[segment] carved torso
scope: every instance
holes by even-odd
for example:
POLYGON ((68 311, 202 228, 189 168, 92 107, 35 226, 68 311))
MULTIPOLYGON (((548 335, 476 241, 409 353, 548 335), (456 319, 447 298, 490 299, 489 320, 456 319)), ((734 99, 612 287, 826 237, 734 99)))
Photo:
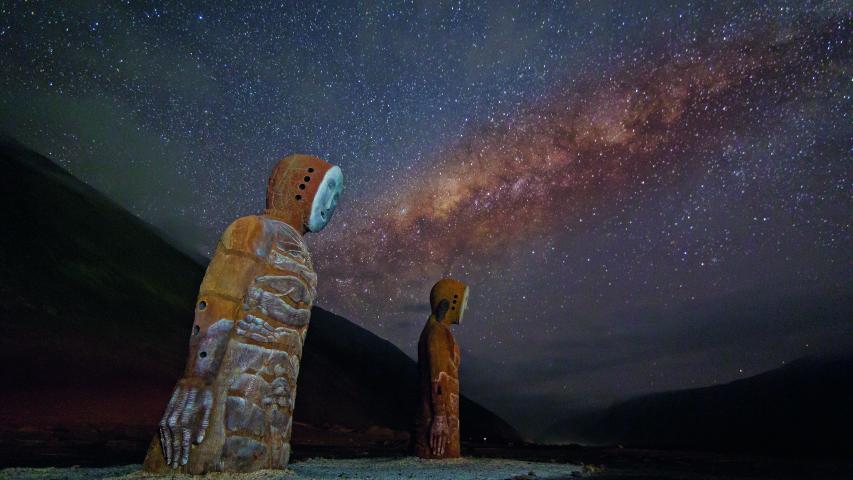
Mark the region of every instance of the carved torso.
MULTIPOLYGON (((212 387, 212 405, 207 436, 202 443, 192 448, 187 465, 180 469, 188 473, 202 473, 210 471, 247 471, 285 467, 289 459, 292 419, 302 348, 310 318, 310 311, 316 292, 317 278, 301 234, 288 225, 269 216, 252 216, 238 219, 224 233, 200 288, 186 376, 210 380, 212 387)), ((172 471, 163 464, 160 448, 152 445, 144 467, 150 471, 172 471)))
POLYGON ((420 407, 416 421, 415 444, 415 454, 422 458, 438 458, 430 449, 429 443, 430 425, 438 408, 442 409, 442 405, 436 405, 436 387, 447 418, 449 430, 449 439, 446 450, 440 458, 455 458, 461 455, 459 420, 459 368, 461 356, 459 347, 447 325, 430 318, 420 337, 418 347, 419 386, 420 392, 420 407))

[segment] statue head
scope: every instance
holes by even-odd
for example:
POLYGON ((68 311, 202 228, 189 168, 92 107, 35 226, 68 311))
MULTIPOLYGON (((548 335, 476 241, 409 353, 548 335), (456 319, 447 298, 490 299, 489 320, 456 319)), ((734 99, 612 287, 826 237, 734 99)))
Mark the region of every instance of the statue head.
POLYGON ((340 193, 343 189, 343 178, 341 169, 315 156, 299 154, 292 154, 281 159, 274 168, 268 182, 266 201, 266 213, 283 220, 301 232, 318 232, 324 228, 334 214, 340 193))
POLYGON ((433 313, 439 322, 447 324, 460 324, 467 306, 469 287, 464 283, 455 279, 445 278, 437 282, 432 288, 430 295, 430 305, 433 313))

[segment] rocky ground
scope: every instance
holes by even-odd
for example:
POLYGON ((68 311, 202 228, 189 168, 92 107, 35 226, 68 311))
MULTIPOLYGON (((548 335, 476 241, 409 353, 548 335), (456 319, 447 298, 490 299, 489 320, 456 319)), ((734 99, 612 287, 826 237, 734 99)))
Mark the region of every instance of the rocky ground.
MULTIPOLYGON (((227 474, 209 475, 212 479, 271 480, 276 479, 299 480, 339 480, 343 479, 364 480, 391 480, 414 479, 435 480, 468 479, 475 480, 538 479, 568 479, 582 472, 582 468, 576 465, 553 463, 545 463, 503 459, 470 458, 442 461, 405 457, 395 458, 330 459, 314 458, 292 463, 287 471, 262 471, 249 474, 227 474)), ((105 479, 128 480, 162 478, 141 473, 139 464, 127 466, 99 468, 11 468, 0 471, 0 479, 40 480, 53 479, 84 480, 105 479)), ((188 479, 200 478, 187 475, 177 475, 165 478, 176 479, 188 479)))
MULTIPOLYGON (((519 480, 562 479, 586 477, 598 480, 850 480, 853 476, 853 458, 797 458, 789 456, 768 457, 749 455, 627 449, 609 447, 551 446, 526 445, 509 448, 469 447, 464 459, 448 461, 424 461, 411 457, 395 456, 393 452, 372 451, 361 448, 340 449, 303 446, 287 471, 266 471, 242 475, 210 475, 212 479, 240 479, 255 480, 292 479, 413 480, 417 479, 444 480, 471 479, 519 480)), ((188 479, 201 477, 179 476, 156 477, 143 475, 138 464, 120 466, 94 467, 7 468, 0 471, 0 480, 95 479, 137 480, 159 478, 188 479)))

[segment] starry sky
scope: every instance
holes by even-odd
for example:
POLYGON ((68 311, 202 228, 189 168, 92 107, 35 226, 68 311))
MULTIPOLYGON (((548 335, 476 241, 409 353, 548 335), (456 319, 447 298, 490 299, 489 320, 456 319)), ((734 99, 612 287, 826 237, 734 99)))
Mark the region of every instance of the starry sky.
POLYGON ((778 367, 799 357, 853 350, 853 241, 850 230, 853 205, 853 5, 849 2, 340 2, 231 2, 11 2, 0 3, 0 131, 47 155, 148 222, 188 253, 209 257, 221 232, 235 218, 262 210, 266 177, 275 161, 289 152, 315 153, 342 167, 347 187, 333 222, 308 240, 321 279, 317 303, 387 338, 411 355, 428 312, 428 290, 438 278, 449 275, 471 284, 469 312, 455 331, 462 348, 462 391, 505 417, 530 437, 561 417, 645 393, 725 383, 778 367))

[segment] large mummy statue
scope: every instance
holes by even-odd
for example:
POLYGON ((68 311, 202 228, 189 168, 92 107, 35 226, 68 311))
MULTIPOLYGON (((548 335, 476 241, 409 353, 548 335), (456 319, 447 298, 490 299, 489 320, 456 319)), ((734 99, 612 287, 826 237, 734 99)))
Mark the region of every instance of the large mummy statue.
POLYGON ((178 381, 159 426, 159 437, 153 440, 145 460, 144 471, 164 473, 177 471, 198 474, 214 471, 245 472, 263 469, 282 469, 288 464, 293 410, 302 348, 307 331, 317 280, 303 237, 306 232, 317 232, 323 229, 334 213, 343 184, 341 169, 313 156, 291 155, 279 161, 270 177, 267 190, 267 207, 263 215, 243 217, 233 222, 223 234, 200 287, 190 339, 189 357, 183 377, 178 381))
POLYGON ((459 378, 460 350, 450 330, 450 324, 460 324, 467 305, 468 295, 468 287, 462 282, 451 279, 442 279, 433 286, 430 295, 431 314, 420 336, 418 347, 418 364, 420 380, 420 404, 416 421, 415 444, 415 454, 422 458, 460 458, 459 387, 459 378))

